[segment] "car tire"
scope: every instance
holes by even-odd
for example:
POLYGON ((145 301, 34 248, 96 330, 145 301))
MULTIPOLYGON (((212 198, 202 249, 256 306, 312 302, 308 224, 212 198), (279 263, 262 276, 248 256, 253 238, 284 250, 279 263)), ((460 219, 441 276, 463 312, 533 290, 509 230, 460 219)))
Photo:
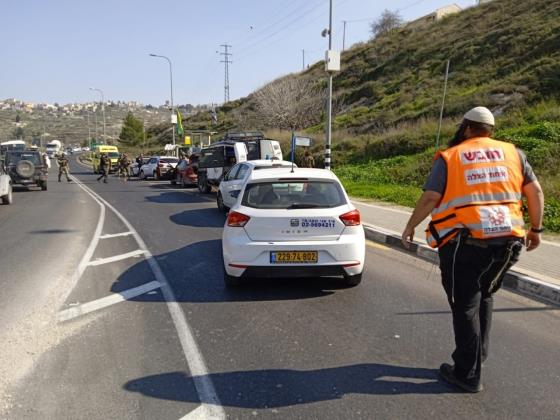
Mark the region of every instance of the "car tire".
POLYGON ((48 182, 44 181, 39 184, 39 185, 42 191, 46 191, 47 189, 47 183, 48 182))
POLYGON ((8 205, 12 204, 13 200, 13 192, 11 187, 10 187, 8 192, 9 193, 1 197, 2 204, 4 205, 8 205))
POLYGON ((143 170, 142 169, 139 173, 139 177, 142 181, 143 180, 145 179, 145 175, 143 170))
POLYGON ((217 206, 220 212, 225 213, 229 212, 229 208, 224 204, 223 199, 221 192, 218 192, 217 197, 217 206))
POLYGON ((227 287, 236 287, 241 286, 243 282, 241 277, 238 277, 232 276, 228 274, 224 270, 224 282, 227 287))
POLYGON ((153 179, 155 180, 159 180, 159 176, 158 178, 157 173, 155 170, 152 175, 153 179))
POLYGON ((346 285, 350 287, 354 287, 360 284, 362 279, 362 274, 364 273, 358 273, 360 274, 352 275, 345 275, 344 277, 344 281, 346 285))

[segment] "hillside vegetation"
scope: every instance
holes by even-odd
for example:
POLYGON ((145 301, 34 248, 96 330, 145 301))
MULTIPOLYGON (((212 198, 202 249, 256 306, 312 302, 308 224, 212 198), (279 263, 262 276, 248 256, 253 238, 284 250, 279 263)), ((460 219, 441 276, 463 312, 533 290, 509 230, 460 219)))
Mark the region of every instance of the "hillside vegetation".
MULTIPOLYGON (((444 79, 446 60, 451 62, 442 138, 442 145, 451 137, 460 118, 471 107, 481 105, 489 107, 498 118, 496 138, 508 140, 525 150, 545 190, 546 200, 546 228, 560 232, 560 48, 560 2, 544 0, 521 1, 515 0, 496 0, 483 5, 471 8, 420 29, 402 28, 352 48, 343 54, 341 72, 334 77, 335 104, 333 162, 335 170, 352 195, 380 199, 412 206, 420 193, 422 185, 431 167, 444 79)), ((233 129, 251 129, 272 130, 276 128, 258 115, 255 94, 226 104, 219 109, 219 125, 211 126, 209 114, 201 114, 189 120, 189 128, 225 131, 233 129)), ((316 139, 313 150, 318 162, 322 160, 324 116, 320 116, 318 124, 301 128, 316 139)), ((284 77, 309 79, 322 86, 326 86, 324 63, 320 62, 304 72, 284 77)))

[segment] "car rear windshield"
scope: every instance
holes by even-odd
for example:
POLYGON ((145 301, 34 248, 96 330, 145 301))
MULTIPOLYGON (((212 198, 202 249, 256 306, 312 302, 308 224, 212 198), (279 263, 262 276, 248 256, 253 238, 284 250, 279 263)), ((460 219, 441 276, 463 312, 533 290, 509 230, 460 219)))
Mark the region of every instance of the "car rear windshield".
POLYGON ((160 158, 160 162, 163 163, 178 163, 178 158, 160 158))
POLYGON ((108 152, 109 159, 110 158, 117 158, 119 157, 119 153, 117 152, 108 152))
POLYGON ((252 183, 247 185, 242 201, 242 205, 249 207, 261 209, 291 209, 314 208, 329 208, 336 207, 347 204, 345 196, 339 183, 331 181, 280 181, 276 182, 270 182, 252 183))
POLYGON ((6 155, 6 159, 7 163, 14 163, 14 164, 22 160, 32 161, 31 162, 36 165, 42 165, 41 159, 39 153, 33 153, 17 152, 15 153, 9 153, 6 155))

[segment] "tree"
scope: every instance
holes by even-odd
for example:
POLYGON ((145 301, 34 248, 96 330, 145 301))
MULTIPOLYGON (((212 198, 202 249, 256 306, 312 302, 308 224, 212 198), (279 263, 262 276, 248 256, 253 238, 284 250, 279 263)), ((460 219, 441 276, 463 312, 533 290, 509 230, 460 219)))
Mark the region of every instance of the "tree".
POLYGON ((373 21, 370 26, 370 30, 372 35, 372 39, 390 32, 395 29, 401 26, 403 22, 402 18, 397 11, 392 11, 385 9, 377 20, 373 21))
POLYGON ((325 91, 316 83, 311 80, 290 75, 270 83, 254 93, 257 114, 260 120, 271 127, 288 130, 298 130, 316 124, 320 121, 325 101, 325 91))
POLYGON ((143 133, 144 129, 143 125, 143 121, 135 117, 132 112, 128 112, 124 120, 123 121, 123 125, 119 137, 119 141, 123 143, 135 146, 139 144, 143 141, 143 133))

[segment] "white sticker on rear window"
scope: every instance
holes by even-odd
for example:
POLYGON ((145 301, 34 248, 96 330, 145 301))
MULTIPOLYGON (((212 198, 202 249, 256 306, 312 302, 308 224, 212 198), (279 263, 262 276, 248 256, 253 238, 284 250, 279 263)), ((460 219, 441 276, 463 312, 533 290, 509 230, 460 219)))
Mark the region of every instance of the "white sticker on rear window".
POLYGON ((467 170, 464 172, 465 178, 467 185, 472 185, 484 183, 504 182, 508 180, 508 172, 506 167, 499 166, 495 167, 490 167, 467 170))
POLYGON ((479 207, 478 210, 480 217, 483 234, 485 236, 503 235, 505 233, 510 233, 512 230, 512 223, 508 206, 489 206, 487 207, 479 207))

